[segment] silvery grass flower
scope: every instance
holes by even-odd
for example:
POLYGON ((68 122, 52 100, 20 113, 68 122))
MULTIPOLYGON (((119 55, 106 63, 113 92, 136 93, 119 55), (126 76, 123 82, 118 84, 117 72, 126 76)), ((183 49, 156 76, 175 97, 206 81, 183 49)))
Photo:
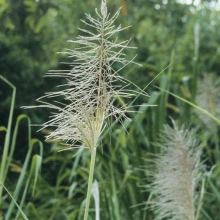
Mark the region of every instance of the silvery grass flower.
POLYGON ((63 77, 67 79, 66 84, 58 86, 63 90, 55 92, 50 92, 37 100, 41 105, 28 108, 39 107, 50 108, 51 114, 49 121, 45 122, 42 129, 55 128, 45 139, 58 139, 70 147, 66 149, 71 149, 77 147, 87 148, 91 150, 91 159, 89 179, 85 212, 84 219, 88 219, 88 213, 91 191, 94 169, 96 150, 100 136, 105 128, 107 118, 111 117, 120 120, 127 117, 125 113, 129 111, 129 106, 125 104, 123 100, 141 94, 148 95, 132 83, 118 74, 118 72, 130 63, 136 63, 132 60, 126 60, 125 49, 135 49, 132 47, 128 46, 130 40, 118 42, 117 35, 124 29, 121 25, 117 26, 114 23, 120 12, 120 8, 112 17, 107 10, 106 1, 102 0, 101 5, 101 13, 96 9, 97 18, 93 18, 90 14, 86 14, 87 20, 81 20, 88 29, 79 29, 83 35, 78 36, 76 40, 68 41, 78 46, 74 49, 68 49, 63 53, 73 60, 69 63, 71 70, 59 70, 51 71, 45 75, 51 77, 63 77), (127 89, 130 84, 138 88, 137 92, 127 89), (116 100, 122 103, 121 107, 115 107, 116 100), (117 62, 121 68, 116 70, 113 68, 117 62))
MULTIPOLYGON (((117 36, 119 32, 125 29, 120 25, 116 27, 114 23, 120 12, 120 8, 112 17, 107 11, 106 2, 102 0, 100 14, 96 8, 97 19, 86 13, 87 20, 81 20, 88 29, 79 29, 84 35, 78 36, 76 40, 70 40, 69 42, 79 46, 74 49, 68 49, 63 53, 73 60, 69 64, 72 70, 59 70, 51 71, 45 75, 51 77, 63 77, 67 79, 67 83, 59 87, 64 89, 57 92, 50 92, 37 100, 42 104, 34 107, 42 107, 49 108, 51 112, 50 120, 45 122, 42 129, 51 128, 56 129, 45 138, 49 139, 57 139, 62 140, 65 144, 71 147, 82 146, 91 149, 96 147, 100 136, 106 124, 106 119, 111 116, 115 118, 126 118, 127 106, 122 100, 134 96, 135 92, 127 89, 131 83, 117 73, 130 63, 134 63, 133 60, 128 61, 125 57, 124 49, 134 49, 128 45, 130 40, 126 40, 121 42, 117 42, 117 36), (120 63, 121 69, 116 70, 112 67, 116 63, 120 63), (114 106, 116 99, 123 103, 121 107, 114 106), (56 101, 57 98, 63 98, 61 102, 56 101), (44 101, 46 99, 49 101, 44 101)), ((147 94, 139 89, 139 93, 147 94)))
POLYGON ((161 148, 161 155, 149 161, 152 162, 151 172, 151 179, 152 183, 147 186, 154 198, 146 204, 155 212, 155 220, 169 219, 172 220, 195 220, 198 218, 199 210, 201 205, 201 200, 203 193, 203 184, 201 192, 200 199, 198 199, 197 196, 196 190, 200 181, 204 182, 204 166, 200 159, 201 151, 196 140, 193 136, 194 132, 183 127, 178 127, 174 121, 173 124, 174 128, 172 128, 168 125, 165 125, 163 133, 160 140, 160 144, 156 144, 161 148), (196 197, 200 202, 199 202, 196 210, 195 203, 196 197))

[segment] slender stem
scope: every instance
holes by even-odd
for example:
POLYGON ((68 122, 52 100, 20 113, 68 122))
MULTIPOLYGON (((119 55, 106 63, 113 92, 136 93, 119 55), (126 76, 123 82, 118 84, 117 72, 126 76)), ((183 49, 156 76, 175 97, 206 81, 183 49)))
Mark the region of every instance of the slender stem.
POLYGON ((89 207, 91 194, 92 186, 94 171, 95 164, 96 152, 96 147, 91 149, 91 161, 90 166, 89 179, 87 193, 86 202, 86 206, 84 216, 84 220, 87 220, 88 218, 89 207))

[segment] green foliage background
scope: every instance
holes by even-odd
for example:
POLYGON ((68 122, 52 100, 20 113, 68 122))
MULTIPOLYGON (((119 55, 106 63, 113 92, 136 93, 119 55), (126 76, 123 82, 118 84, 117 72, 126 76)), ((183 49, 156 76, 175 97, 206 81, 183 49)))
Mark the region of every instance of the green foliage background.
MULTIPOLYGON (((157 0, 108 0, 108 9, 112 14, 122 5, 121 14, 117 22, 125 26, 133 25, 119 36, 120 40, 132 38, 131 44, 137 47, 137 51, 128 51, 127 56, 131 58, 137 53, 136 62, 141 63, 144 67, 128 66, 121 74, 143 89, 158 73, 166 68, 174 59, 175 61, 147 88, 150 98, 141 97, 137 100, 137 104, 147 103, 159 106, 151 107, 140 107, 140 112, 129 115, 133 122, 125 122, 126 132, 120 124, 113 127, 111 134, 104 139, 98 151, 95 172, 95 178, 99 184, 100 195, 101 219, 128 220, 154 219, 153 214, 143 208, 149 196, 149 192, 143 192, 142 186, 148 183, 148 174, 147 165, 143 158, 148 157, 149 153, 158 153, 158 149, 151 143, 156 142, 164 123, 170 123, 169 116, 196 129, 196 133, 203 149, 203 157, 206 161, 208 171, 212 171, 206 183, 206 193, 200 219, 220 220, 220 183, 219 179, 220 171, 219 126, 214 130, 210 129, 211 120, 205 121, 190 106, 171 96, 155 88, 155 85, 172 92, 194 103, 205 103, 207 110, 219 118, 220 100, 216 99, 220 91, 220 6, 214 1, 202 1, 200 5, 182 4, 177 1, 157 0), (198 100, 198 90, 210 95, 208 100, 198 100), (212 79, 210 87, 201 82, 205 73, 212 79), (210 92, 214 87, 216 93, 210 92)), ((33 124, 42 124, 47 118, 49 113, 41 109, 25 111, 19 107, 33 105, 38 97, 49 91, 55 90, 60 81, 56 79, 48 79, 43 77, 44 73, 52 69, 69 68, 61 63, 67 59, 55 53, 74 46, 66 42, 74 38, 79 34, 78 27, 84 27, 80 19, 84 19, 84 12, 94 15, 96 7, 100 7, 100 0, 0 0, 0 73, 17 87, 17 92, 14 113, 14 119, 23 113, 28 114, 33 124)), ((73 158, 74 152, 56 153, 62 147, 58 141, 53 143, 45 143, 41 178, 35 190, 35 194, 31 196, 31 190, 25 200, 24 211, 30 219, 47 219, 51 220, 82 219, 87 186, 89 166, 89 152, 85 151, 78 154, 73 158)), ((12 163, 18 168, 9 172, 6 181, 6 187, 13 193, 27 150, 27 124, 21 122, 12 163)), ((7 122, 11 100, 11 89, 1 81, 0 86, 0 126, 7 126, 7 122)), ((0 216, 7 212, 10 201, 7 197, 0 209, 0 216)), ((32 136, 37 137, 43 141, 45 133, 36 133, 37 127, 32 127, 32 136)), ((2 155, 5 133, 0 131, 0 151, 2 155)), ((91 219, 94 219, 94 209, 91 207, 91 219)))

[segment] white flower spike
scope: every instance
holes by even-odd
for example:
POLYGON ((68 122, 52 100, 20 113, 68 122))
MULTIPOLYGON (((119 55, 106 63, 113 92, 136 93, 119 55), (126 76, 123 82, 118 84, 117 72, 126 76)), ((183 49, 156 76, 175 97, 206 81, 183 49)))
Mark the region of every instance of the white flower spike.
MULTIPOLYGON (((84 35, 78 36, 76 40, 68 41, 79 46, 73 50, 67 49, 65 53, 73 61, 68 65, 72 66, 70 70, 60 70, 50 71, 45 76, 54 77, 63 77, 67 79, 67 83, 61 87, 66 89, 55 92, 50 92, 37 100, 42 104, 36 107, 45 107, 52 110, 50 120, 44 123, 42 129, 51 128, 56 129, 45 138, 50 139, 60 139, 62 142, 71 147, 82 146, 91 149, 96 148, 100 136, 105 126, 105 119, 111 116, 116 118, 121 116, 126 117, 125 113, 128 107, 124 104, 119 108, 114 105, 116 99, 132 97, 136 93, 127 89, 128 84, 133 84, 118 74, 119 70, 113 69, 113 64, 120 63, 122 69, 130 63, 134 63, 133 60, 129 61, 125 59, 124 49, 134 49, 128 46, 130 40, 126 40, 121 42, 117 42, 117 37, 113 37, 123 30, 122 26, 115 27, 114 23, 120 13, 119 9, 111 18, 107 11, 106 1, 102 0, 101 7, 101 15, 96 8, 97 18, 93 18, 90 14, 86 14, 87 21, 81 20, 89 29, 79 29, 84 35), (59 102, 55 99, 59 98, 59 102)), ((140 88, 138 93, 146 94, 140 88)))
MULTIPOLYGON (((194 136, 194 132, 182 127, 178 127, 174 121, 173 122, 174 129, 167 125, 165 127, 163 135, 161 138, 161 144, 157 145, 161 147, 162 153, 158 157, 151 160, 152 164, 151 174, 152 178, 152 183, 147 186, 155 197, 153 200, 148 202, 148 205, 154 210, 156 215, 155 220, 169 219, 172 220, 197 220, 200 204, 198 205, 196 211, 195 202, 195 198, 199 195, 195 192, 199 182, 204 182, 205 172, 205 168, 200 159, 201 154, 201 150, 193 136, 194 136)), ((203 191, 204 184, 201 191, 203 191)))

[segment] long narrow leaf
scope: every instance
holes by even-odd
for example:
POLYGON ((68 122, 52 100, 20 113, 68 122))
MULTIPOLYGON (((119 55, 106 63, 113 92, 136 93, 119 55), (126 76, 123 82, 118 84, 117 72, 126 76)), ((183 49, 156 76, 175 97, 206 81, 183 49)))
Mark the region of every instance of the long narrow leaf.
MULTIPOLYGON (((1 163, 0 174, 0 181, 3 185, 4 184, 6 176, 6 170, 8 169, 7 164, 7 160, 9 148, 11 132, 11 130, 13 115, 15 102, 16 92, 16 87, 11 83, 4 77, 1 75, 0 74, 0 79, 1 79, 12 88, 13 92, 12 93, 11 103, 9 115, 7 129, 4 144, 2 159, 1 163)), ((0 202, 1 204, 2 197, 2 193, 3 189, 1 185, 0 188, 0 202)))
POLYGON ((214 120, 216 123, 220 125, 220 120, 206 110, 191 102, 175 94, 163 89, 156 86, 155 87, 175 97, 184 102, 188 104, 194 108, 198 110, 214 120))
POLYGON ((21 213, 24 219, 27 220, 28 220, 28 219, 17 203, 13 197, 7 189, 1 182, 0 184, 5 190, 9 195, 14 203, 17 207, 21 213))

